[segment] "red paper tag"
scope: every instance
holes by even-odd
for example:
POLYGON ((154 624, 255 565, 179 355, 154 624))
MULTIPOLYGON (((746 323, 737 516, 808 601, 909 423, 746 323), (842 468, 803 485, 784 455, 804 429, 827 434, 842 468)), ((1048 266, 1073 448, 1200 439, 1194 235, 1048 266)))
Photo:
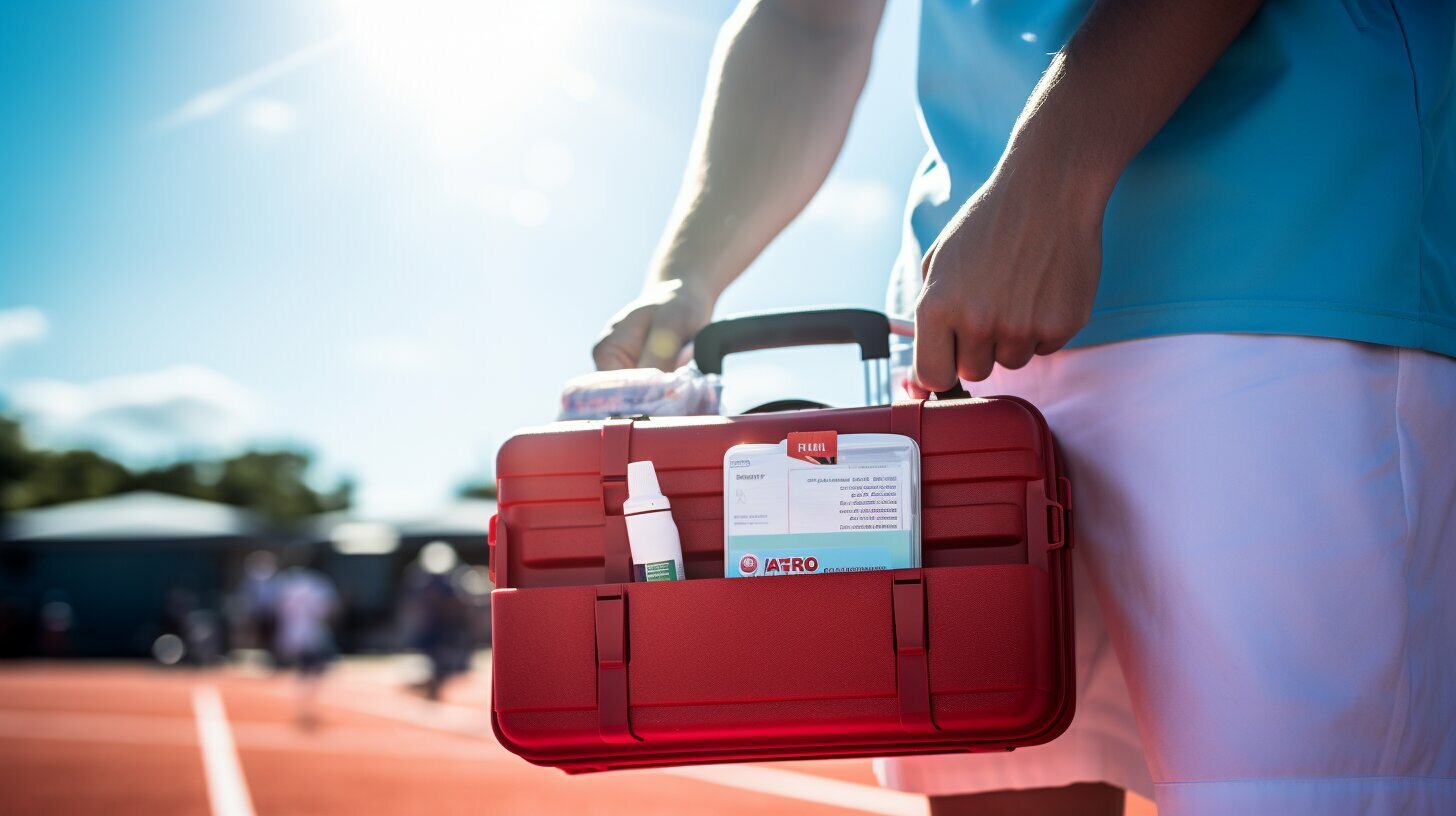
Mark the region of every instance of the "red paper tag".
POLYGON ((837 431, 815 431, 813 432, 790 432, 787 436, 787 452, 789 457, 814 464, 827 464, 832 465, 837 463, 837 431))

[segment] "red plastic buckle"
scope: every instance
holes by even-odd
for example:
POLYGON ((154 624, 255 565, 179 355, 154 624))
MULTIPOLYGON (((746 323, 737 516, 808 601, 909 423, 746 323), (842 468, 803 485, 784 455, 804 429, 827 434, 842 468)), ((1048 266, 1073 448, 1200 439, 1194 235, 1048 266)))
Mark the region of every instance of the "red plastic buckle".
POLYGON ((892 598, 896 646, 897 685, 902 725, 908 732, 922 734, 940 731, 933 719, 928 668, 928 644, 925 587, 923 573, 919 568, 893 571, 892 598))
POLYGON ((498 560, 497 537, 498 514, 492 514, 489 520, 487 540, 488 548, 487 557, 488 575, 492 585, 499 586, 497 579, 497 564, 498 560))
POLYGON ((1060 476, 1058 480, 1058 496, 1061 507, 1061 512, 1063 531, 1064 546, 1070 549, 1074 546, 1072 519, 1072 513, 1073 507, 1070 480, 1065 476, 1060 476))
MULTIPOLYGON (((1046 479, 1038 479, 1026 483, 1026 535, 1029 563, 1047 569, 1049 553, 1068 546, 1070 540, 1069 517, 1063 504, 1046 496, 1046 479)), ((1059 482, 1058 491, 1064 488, 1059 482)))
POLYGON ((603 740, 610 744, 630 744, 639 740, 630 730, 629 717, 626 602, 625 586, 600 587, 595 601, 595 612, 597 663, 597 698, 600 732, 603 740))

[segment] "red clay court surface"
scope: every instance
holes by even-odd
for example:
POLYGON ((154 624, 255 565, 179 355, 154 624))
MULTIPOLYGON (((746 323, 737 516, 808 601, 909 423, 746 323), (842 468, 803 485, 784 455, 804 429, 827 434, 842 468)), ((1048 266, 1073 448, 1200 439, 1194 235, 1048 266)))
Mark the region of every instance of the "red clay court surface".
MULTIPOLYGON (((485 712, 484 674, 459 679, 442 705, 424 702, 401 690, 394 664, 362 662, 337 667, 324 681, 318 729, 306 732, 294 724, 291 680, 223 670, 196 671, 131 664, 0 664, 0 813, 237 816, 284 814, 599 814, 603 816, 770 814, 817 816, 926 813, 923 798, 877 788, 868 761, 777 763, 573 776, 527 764, 492 741, 485 712)), ((1140 799, 1129 805, 1128 813, 1149 816, 1153 809, 1140 799)))

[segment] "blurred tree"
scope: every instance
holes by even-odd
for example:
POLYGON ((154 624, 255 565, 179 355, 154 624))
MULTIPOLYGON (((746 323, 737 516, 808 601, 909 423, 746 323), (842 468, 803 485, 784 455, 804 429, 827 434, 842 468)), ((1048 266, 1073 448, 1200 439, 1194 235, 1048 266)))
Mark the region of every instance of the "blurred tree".
POLYGON ((129 489, 131 475, 125 467, 93 451, 61 451, 35 450, 28 445, 19 422, 7 417, 0 417, 0 512, 73 500, 98 497, 129 489))
POLYGON ((0 512, 4 512, 109 495, 134 490, 149 490, 246 507, 276 521, 291 521, 318 513, 345 509, 351 505, 354 484, 346 479, 323 491, 312 487, 307 478, 313 460, 308 453, 292 450, 251 451, 221 460, 184 461, 136 472, 99 453, 87 450, 50 451, 30 448, 17 421, 0 416, 0 512))
POLYGON ((457 490, 458 498, 495 500, 497 496, 497 487, 495 481, 472 481, 462 484, 457 490))
POLYGON ((25 443, 19 423, 7 417, 0 416, 0 514, 13 507, 25 506, 25 500, 18 494, 25 480, 35 468, 35 456, 25 443))
POLYGON ((25 478, 8 491, 19 506, 37 506, 102 497, 132 489, 133 477, 129 470, 122 465, 96 452, 87 450, 33 451, 32 468, 25 478))
POLYGON ((223 461, 221 472, 214 489, 217 501, 251 508, 277 520, 290 521, 323 512, 345 509, 350 505, 353 485, 345 480, 329 492, 319 493, 307 483, 306 476, 311 464, 311 457, 305 452, 285 451, 251 451, 223 461))
POLYGON ((222 465, 218 462, 182 461, 139 472, 135 477, 135 489, 147 490, 217 501, 216 487, 222 465))
POLYGON ((19 423, 9 418, 0 416, 0 490, 24 478, 31 471, 33 464, 31 453, 24 440, 19 423))

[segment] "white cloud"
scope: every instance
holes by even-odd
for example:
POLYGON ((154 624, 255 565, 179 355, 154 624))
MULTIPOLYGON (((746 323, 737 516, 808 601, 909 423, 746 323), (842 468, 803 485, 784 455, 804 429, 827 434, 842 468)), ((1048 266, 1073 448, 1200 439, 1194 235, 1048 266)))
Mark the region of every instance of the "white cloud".
POLYGON ((844 230, 860 230, 873 229, 894 230, 899 210, 900 196, 883 183, 871 181, 834 179, 828 182, 809 205, 804 214, 806 221, 825 223, 844 230))
POLYGON ((293 129, 297 118, 294 108, 286 103, 272 98, 258 98, 250 101, 241 111, 242 120, 247 127, 264 135, 281 135, 293 129))
POLYGON ((356 370, 373 373, 402 374, 440 371, 445 361, 445 356, 436 345, 420 338, 397 336, 366 338, 355 343, 349 350, 349 361, 356 370))
POLYGON ((21 307, 16 309, 0 310, 0 359, 17 346, 44 338, 48 333, 49 325, 44 313, 33 307, 21 307))
POLYGON ((10 391, 10 404, 23 420, 28 435, 39 444, 63 447, 80 446, 95 447, 127 457, 155 458, 223 450, 241 445, 257 432, 263 412, 261 402, 250 390, 204 366, 175 366, 155 371, 107 378, 87 383, 74 383, 57 380, 34 380, 21 383, 10 391))

